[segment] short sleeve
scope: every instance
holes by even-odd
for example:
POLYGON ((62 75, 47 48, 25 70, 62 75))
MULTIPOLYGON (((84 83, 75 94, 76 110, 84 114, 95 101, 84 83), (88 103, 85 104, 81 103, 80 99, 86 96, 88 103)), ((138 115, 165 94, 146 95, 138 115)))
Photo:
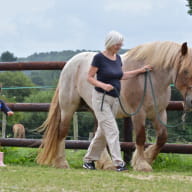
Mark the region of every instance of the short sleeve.
POLYGON ((99 68, 101 63, 101 58, 99 53, 95 55, 92 61, 91 65, 95 67, 99 68))

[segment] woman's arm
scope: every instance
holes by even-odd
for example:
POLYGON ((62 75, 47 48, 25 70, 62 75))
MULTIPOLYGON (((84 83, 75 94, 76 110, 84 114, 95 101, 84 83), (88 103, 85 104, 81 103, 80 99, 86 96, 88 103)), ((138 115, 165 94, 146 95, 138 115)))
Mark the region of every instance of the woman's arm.
POLYGON ((147 65, 143 67, 142 68, 130 71, 128 71, 124 72, 122 77, 121 80, 125 80, 136 76, 142 73, 146 72, 146 70, 147 70, 151 71, 152 69, 153 68, 149 65, 147 65))
POLYGON ((96 87, 99 87, 106 91, 110 91, 114 88, 113 87, 111 84, 107 84, 97 80, 97 79, 94 78, 98 70, 98 68, 93 66, 91 66, 88 73, 87 81, 91 84, 96 87))
POLYGON ((13 115, 15 113, 12 111, 11 110, 3 100, 0 100, 0 107, 1 111, 2 111, 9 116, 13 115))

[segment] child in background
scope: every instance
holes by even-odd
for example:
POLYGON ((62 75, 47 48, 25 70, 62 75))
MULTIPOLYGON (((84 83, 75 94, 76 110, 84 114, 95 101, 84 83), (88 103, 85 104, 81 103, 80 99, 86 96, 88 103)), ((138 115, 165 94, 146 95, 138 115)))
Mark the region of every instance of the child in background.
POLYGON ((14 115, 14 112, 12 111, 11 110, 6 104, 3 100, 0 100, 0 110, 4 112, 7 116, 11 116, 14 115))

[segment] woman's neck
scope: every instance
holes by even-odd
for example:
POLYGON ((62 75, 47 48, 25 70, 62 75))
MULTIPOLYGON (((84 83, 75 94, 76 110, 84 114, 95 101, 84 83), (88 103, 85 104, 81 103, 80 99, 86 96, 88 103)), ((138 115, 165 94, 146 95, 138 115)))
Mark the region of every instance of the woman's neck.
POLYGON ((104 50, 103 53, 106 57, 112 60, 116 60, 116 52, 108 50, 104 50))
POLYGON ((104 50, 104 53, 109 56, 112 57, 116 56, 116 52, 111 50, 106 50, 108 49, 104 50))

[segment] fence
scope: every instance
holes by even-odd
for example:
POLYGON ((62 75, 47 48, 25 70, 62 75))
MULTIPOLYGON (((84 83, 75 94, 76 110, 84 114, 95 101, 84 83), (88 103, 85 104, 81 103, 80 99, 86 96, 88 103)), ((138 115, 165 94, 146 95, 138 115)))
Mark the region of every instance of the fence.
MULTIPOLYGON (((0 71, 4 71, 25 70, 60 70, 65 66, 66 62, 4 62, 0 62, 0 71)), ((126 142, 121 143, 121 148, 122 146, 123 151, 126 151, 125 156, 126 160, 130 158, 130 154, 134 149, 134 143, 132 143, 132 124, 130 118, 125 118, 124 123, 124 141, 126 142)), ((49 103, 9 103, 8 106, 14 111, 48 111, 49 107, 49 103)), ((170 145, 165 145, 165 146, 162 151, 163 152, 187 153, 191 153, 192 151, 192 146, 190 145, 174 145, 168 144, 170 145)), ((21 141, 20 140, 8 139, 0 139, 0 142, 2 146, 26 146, 24 143, 29 143, 33 140, 27 140, 26 139, 21 141)), ((167 110, 183 110, 183 102, 181 101, 170 101, 167 110)), ((80 148, 83 144, 83 148, 87 148, 89 144, 89 142, 79 143, 83 141, 66 141, 66 146, 68 146, 67 142, 68 143, 75 145, 80 148)), ((34 144, 28 144, 26 145, 30 147, 34 147, 34 145, 39 146, 40 142, 40 140, 35 141, 34 139, 32 143, 34 144)), ((81 111, 86 109, 81 108, 81 111)))

